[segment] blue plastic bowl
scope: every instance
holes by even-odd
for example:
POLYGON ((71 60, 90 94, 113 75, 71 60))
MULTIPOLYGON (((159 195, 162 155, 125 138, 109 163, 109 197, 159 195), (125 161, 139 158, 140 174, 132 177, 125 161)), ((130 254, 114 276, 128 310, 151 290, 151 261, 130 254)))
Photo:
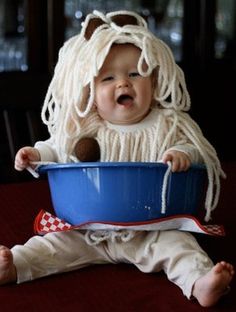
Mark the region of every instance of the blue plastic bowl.
POLYGON ((166 195, 166 208, 165 213, 161 213, 162 201, 162 193, 163 179, 167 169, 167 165, 160 163, 118 162, 96 162, 92 163, 77 163, 45 165, 39 168, 39 173, 47 173, 50 189, 52 201, 56 215, 70 223, 76 225, 90 221, 121 222, 128 222, 147 221, 153 219, 165 217, 173 215, 184 214, 196 215, 198 208, 200 208, 205 190, 206 170, 203 165, 193 165, 187 172, 171 173, 168 180, 166 195))

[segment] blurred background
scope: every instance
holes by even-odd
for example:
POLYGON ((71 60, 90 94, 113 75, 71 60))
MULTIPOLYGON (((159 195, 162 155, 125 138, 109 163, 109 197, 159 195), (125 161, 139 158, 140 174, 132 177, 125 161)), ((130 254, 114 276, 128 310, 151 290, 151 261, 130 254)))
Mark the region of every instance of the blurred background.
POLYGON ((18 149, 25 145, 32 145, 37 141, 48 137, 47 130, 41 121, 40 116, 41 107, 57 60, 58 51, 64 41, 80 31, 80 25, 87 14, 95 9, 105 12, 123 9, 132 10, 142 15, 147 21, 151 30, 168 44, 172 50, 176 60, 185 73, 188 87, 192 101, 191 116, 197 121, 206 137, 214 145, 221 160, 225 162, 236 160, 235 142, 236 126, 236 97, 235 93, 236 55, 236 1, 230 0, 114 0, 0 0, 0 172, 0 183, 17 182, 32 179, 28 173, 18 173, 13 168, 15 154, 18 149))

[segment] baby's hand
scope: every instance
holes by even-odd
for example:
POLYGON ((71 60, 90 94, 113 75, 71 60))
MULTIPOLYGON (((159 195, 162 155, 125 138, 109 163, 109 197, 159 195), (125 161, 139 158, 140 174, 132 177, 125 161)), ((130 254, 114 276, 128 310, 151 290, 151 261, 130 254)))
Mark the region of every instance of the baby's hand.
POLYGON ((166 162, 170 161, 172 165, 172 172, 177 172, 184 171, 188 170, 191 164, 191 162, 188 156, 184 152, 172 150, 170 151, 165 152, 162 159, 164 163, 168 163, 166 162))
POLYGON ((28 167, 28 166, 32 166, 31 165, 30 163, 34 161, 40 161, 40 156, 39 152, 36 148, 30 147, 27 146, 20 149, 17 153, 15 157, 15 169, 19 171, 21 171, 28 167))

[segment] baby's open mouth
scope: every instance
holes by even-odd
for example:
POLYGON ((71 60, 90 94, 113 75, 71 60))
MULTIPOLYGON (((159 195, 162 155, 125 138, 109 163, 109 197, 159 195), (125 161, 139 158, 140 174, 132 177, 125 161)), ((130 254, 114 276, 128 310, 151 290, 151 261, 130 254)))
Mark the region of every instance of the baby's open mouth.
POLYGON ((133 97, 129 95, 125 94, 121 95, 120 95, 117 100, 117 103, 121 105, 127 105, 132 103, 133 101, 133 97))

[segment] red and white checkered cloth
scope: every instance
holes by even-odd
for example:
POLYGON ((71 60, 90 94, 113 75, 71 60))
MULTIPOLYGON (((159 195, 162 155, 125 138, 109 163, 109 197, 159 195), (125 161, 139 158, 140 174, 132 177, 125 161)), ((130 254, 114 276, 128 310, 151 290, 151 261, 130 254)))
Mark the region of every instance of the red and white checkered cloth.
POLYGON ((68 223, 55 216, 50 213, 43 210, 42 209, 36 218, 34 224, 34 229, 36 233, 40 234, 44 234, 50 232, 64 231, 68 230, 72 228, 72 226, 68 223))
POLYGON ((161 230, 169 230, 176 229, 184 231, 193 232, 217 236, 224 236, 225 232, 223 226, 219 225, 202 225, 197 219, 192 216, 188 215, 179 215, 158 219, 142 222, 130 222, 126 223, 116 222, 89 222, 78 225, 72 225, 48 212, 41 210, 35 220, 34 225, 34 229, 37 234, 43 235, 51 232, 66 231, 75 229, 82 230, 111 230, 115 231, 124 229, 140 231, 144 230, 148 231, 161 230))

